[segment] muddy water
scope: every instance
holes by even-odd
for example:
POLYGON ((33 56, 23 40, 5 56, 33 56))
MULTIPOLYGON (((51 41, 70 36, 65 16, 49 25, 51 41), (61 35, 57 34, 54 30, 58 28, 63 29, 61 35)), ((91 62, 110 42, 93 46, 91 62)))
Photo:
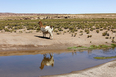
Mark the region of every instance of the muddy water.
POLYGON ((109 61, 116 59, 115 58, 113 59, 98 60, 93 58, 97 56, 99 57, 104 56, 116 56, 116 48, 112 49, 102 50, 95 50, 89 51, 83 50, 85 51, 79 51, 81 52, 77 51, 68 53, 62 53, 56 54, 58 53, 44 54, 27 55, 13 56, 0 56, 0 77, 36 77, 44 75, 52 75, 57 74, 70 73, 72 71, 82 70, 87 68, 95 66, 100 64, 105 63, 109 61))

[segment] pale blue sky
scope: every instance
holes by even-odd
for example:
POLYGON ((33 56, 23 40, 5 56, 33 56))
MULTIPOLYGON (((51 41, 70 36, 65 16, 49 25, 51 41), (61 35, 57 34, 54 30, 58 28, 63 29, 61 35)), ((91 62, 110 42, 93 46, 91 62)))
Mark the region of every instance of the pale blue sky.
POLYGON ((19 13, 59 13, 63 14, 61 13, 70 14, 80 14, 85 13, 83 14, 88 13, 116 13, 116 0, 0 0, 0 12, 4 12, 19 13))

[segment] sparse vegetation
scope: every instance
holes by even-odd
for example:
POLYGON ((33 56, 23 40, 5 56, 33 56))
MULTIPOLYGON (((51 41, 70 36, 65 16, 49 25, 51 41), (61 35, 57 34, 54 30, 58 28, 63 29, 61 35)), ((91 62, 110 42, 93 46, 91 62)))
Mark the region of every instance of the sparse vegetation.
MULTIPOLYGON (((86 36, 88 38, 94 37, 94 35, 92 35, 92 31, 93 32, 97 31, 95 32, 98 33, 98 34, 102 32, 102 35, 100 36, 105 36, 104 40, 105 39, 111 39, 111 42, 114 43, 115 43, 116 40, 115 39, 113 35, 112 37, 110 32, 115 33, 116 33, 116 26, 115 19, 106 18, 102 19, 104 18, 93 18, 89 19, 83 18, 78 18, 76 19, 46 19, 42 20, 44 19, 36 20, 0 20, 0 32, 7 32, 22 33, 29 33, 30 30, 36 30, 36 32, 39 32, 40 30, 40 28, 38 24, 38 21, 42 21, 44 23, 42 24, 48 25, 52 25, 54 27, 54 31, 53 29, 54 33, 56 33, 58 35, 62 34, 64 35, 65 33, 69 33, 71 37, 75 37, 76 39, 78 33, 79 36, 86 36), (28 32, 23 31, 26 30, 28 32), (22 29, 23 29, 25 30, 21 30, 22 29)), ((31 31, 30 33, 32 33, 31 31)))
POLYGON ((112 56, 108 57, 94 57, 94 59, 109 59, 116 58, 116 56, 112 56))
POLYGON ((92 43, 92 41, 89 42, 92 43))
POLYGON ((106 36, 107 35, 107 31, 106 31, 102 33, 102 36, 106 36))
POLYGON ((92 36, 92 35, 88 35, 87 38, 93 37, 92 36))
POLYGON ((105 37, 105 39, 108 39, 110 37, 105 37))
POLYGON ((97 33, 99 33, 99 30, 96 30, 97 33))
MULTIPOLYGON (((77 46, 67 48, 69 49, 91 49, 96 49, 103 48, 105 49, 111 47, 116 47, 116 45, 114 44, 110 45, 112 46, 106 46, 110 44, 110 43, 116 43, 115 32, 116 34, 116 17, 114 18, 110 18, 111 17, 107 18, 84 18, 66 19, 48 19, 30 20, 2 20, 2 17, 0 20, 0 31, 1 35, 6 32, 6 35, 7 35, 6 38, 9 34, 16 37, 19 37, 19 34, 21 38, 20 39, 22 39, 21 35, 22 37, 22 35, 26 37, 26 39, 24 39, 24 42, 27 38, 28 39, 33 41, 30 43, 25 43, 29 41, 28 40, 24 43, 29 44, 36 44, 33 46, 37 47, 35 46, 39 47, 39 45, 38 41, 42 41, 42 43, 46 42, 50 43, 49 45, 55 44, 55 43, 60 45, 61 44, 65 44, 66 46, 71 45, 89 45, 89 44, 92 46, 87 47, 83 46, 77 46), (42 38, 42 33, 38 24, 38 21, 43 21, 41 22, 45 25, 49 25, 53 26, 54 40, 49 41, 49 39, 45 38, 42 38), (106 45, 97 45, 99 44, 108 44, 106 45), (8 32, 13 32, 13 34, 9 33, 7 33, 8 32), (36 41, 37 39, 37 43, 35 43, 36 41), (27 37, 30 36, 31 38, 27 37), (95 45, 91 45, 93 44, 95 44, 95 45), (40 33, 35 33, 38 32, 40 33), (31 34, 28 34, 29 33, 31 34)), ((12 41, 15 41, 15 39, 14 37, 12 41)), ((20 42, 18 38, 16 41, 20 42)), ((12 43, 7 43, 10 44, 12 43)), ((23 39, 22 41, 23 43, 23 39)), ((10 42, 9 40, 8 42, 10 42)), ((44 43, 46 44, 48 43, 44 43)), ((42 45, 44 44, 40 44, 42 45)), ((7 39, 6 40, 7 42, 7 39)))
POLYGON ((24 33, 21 31, 19 31, 19 33, 24 33))
POLYGON ((76 34, 75 32, 74 37, 76 37, 77 33, 76 34))
POLYGON ((115 43, 114 39, 112 39, 112 43, 115 43))
MULTIPOLYGON (((63 31, 63 28, 67 30, 69 30, 69 32, 74 33, 78 31, 78 29, 81 29, 80 33, 84 33, 83 32, 84 29, 86 33, 89 34, 91 30, 92 31, 96 29, 96 32, 99 33, 99 31, 103 31, 103 29, 106 30, 106 29, 109 30, 111 29, 112 32, 116 32, 114 29, 116 29, 116 23, 114 23, 115 21, 115 19, 105 18, 107 19, 103 18, 105 19, 100 18, 86 19, 82 19, 79 18, 75 19, 50 19, 40 20, 46 25, 50 25, 54 26, 54 29, 57 29, 59 31, 63 31), (94 25, 94 29, 93 27, 94 25)), ((26 28, 28 30, 37 30, 37 32, 41 29, 37 26, 40 26, 36 23, 38 23, 38 20, 0 20, 0 30, 6 30, 4 31, 10 32, 14 30, 17 30, 26 28), (7 29, 4 28, 8 27, 7 28, 7 29)), ((105 36, 107 32, 105 32, 101 35, 105 36)))
POLYGON ((57 31, 57 35, 60 35, 62 33, 58 32, 57 31))
POLYGON ((88 47, 80 46, 76 46, 72 47, 68 47, 68 49, 76 49, 79 48, 77 49, 86 48, 88 47))
MULTIPOLYGON (((116 44, 111 44, 110 46, 106 45, 97 45, 99 46, 95 45, 92 45, 89 47, 80 46, 68 47, 68 49, 78 49, 82 48, 83 50, 83 48, 90 49, 98 49, 112 47, 110 48, 116 47, 116 44)), ((90 42, 91 44, 91 41, 90 42)))
POLYGON ((85 29, 85 31, 88 35, 90 33, 89 29, 85 29))
POLYGON ((82 33, 78 35, 82 36, 84 34, 82 33))

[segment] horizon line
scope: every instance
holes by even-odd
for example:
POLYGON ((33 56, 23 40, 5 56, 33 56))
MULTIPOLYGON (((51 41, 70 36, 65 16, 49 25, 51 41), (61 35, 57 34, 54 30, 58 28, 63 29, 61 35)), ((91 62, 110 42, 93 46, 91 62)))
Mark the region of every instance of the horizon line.
POLYGON ((116 13, 20 13, 8 12, 0 12, 1 13, 5 13, 18 14, 116 14, 116 13))

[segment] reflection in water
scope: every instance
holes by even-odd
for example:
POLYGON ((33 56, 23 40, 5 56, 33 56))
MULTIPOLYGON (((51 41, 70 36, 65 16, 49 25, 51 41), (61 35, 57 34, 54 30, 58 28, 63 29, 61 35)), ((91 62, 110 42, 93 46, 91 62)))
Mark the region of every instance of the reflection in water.
MULTIPOLYGON (((98 60, 93 58, 96 57, 100 57, 104 56, 106 57, 115 56, 116 54, 116 48, 112 49, 104 50, 101 49, 97 50, 88 50, 78 51, 66 53, 62 53, 46 54, 39 54, 40 53, 38 52, 32 51, 34 52, 27 52, 30 54, 24 54, 26 53, 22 52, 20 54, 24 53, 23 55, 15 56, 11 56, 12 54, 10 53, 4 53, 0 52, 0 77, 36 77, 44 75, 52 75, 59 74, 68 73, 72 71, 76 71, 81 70, 98 65, 115 59, 116 58, 112 59, 98 60), (37 53, 39 53, 38 54, 34 54, 37 53)), ((16 55, 16 53, 15 53, 12 55, 16 55)), ((67 52, 69 51, 64 51, 67 52)), ((52 51, 51 53, 53 53, 52 51)))
POLYGON ((51 57, 47 57, 47 54, 42 55, 44 56, 44 57, 41 63, 40 69, 42 70, 46 64, 46 66, 52 66, 53 68, 54 64, 53 54, 49 54, 50 56, 51 57))
POLYGON ((77 55, 77 52, 72 52, 72 56, 77 55))

